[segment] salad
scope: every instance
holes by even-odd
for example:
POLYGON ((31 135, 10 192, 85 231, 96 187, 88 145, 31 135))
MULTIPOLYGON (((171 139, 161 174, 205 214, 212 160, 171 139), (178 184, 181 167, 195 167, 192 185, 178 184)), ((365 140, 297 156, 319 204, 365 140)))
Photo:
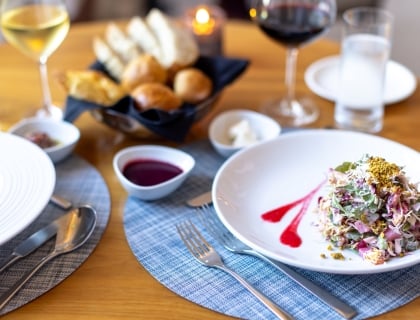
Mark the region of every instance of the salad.
POLYGON ((327 195, 320 198, 318 204, 319 226, 324 237, 336 247, 343 249, 349 248, 357 251, 363 259, 376 265, 381 264, 394 257, 400 257, 420 248, 420 194, 417 184, 410 182, 404 172, 403 168, 380 157, 365 155, 357 162, 345 162, 336 168, 328 170, 327 195))

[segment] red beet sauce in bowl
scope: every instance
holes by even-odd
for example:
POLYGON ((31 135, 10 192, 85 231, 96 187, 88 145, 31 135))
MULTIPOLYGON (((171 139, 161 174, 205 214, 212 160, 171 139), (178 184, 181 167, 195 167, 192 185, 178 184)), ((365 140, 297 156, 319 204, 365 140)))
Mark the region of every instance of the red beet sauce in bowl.
POLYGON ((143 145, 126 148, 118 152, 114 157, 113 162, 113 166, 115 173, 125 190, 131 195, 143 200, 154 200, 162 198, 175 191, 185 180, 196 164, 194 158, 185 152, 174 148, 155 145, 143 145))

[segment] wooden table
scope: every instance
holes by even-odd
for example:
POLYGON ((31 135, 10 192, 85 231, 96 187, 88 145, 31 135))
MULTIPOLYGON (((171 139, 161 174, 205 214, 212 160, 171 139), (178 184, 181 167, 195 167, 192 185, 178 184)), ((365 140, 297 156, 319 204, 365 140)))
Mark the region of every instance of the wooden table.
MULTIPOLYGON (((86 112, 74 123, 80 128, 82 136, 75 152, 95 166, 103 176, 111 193, 112 209, 110 221, 101 241, 91 256, 76 272, 55 288, 34 301, 5 316, 4 319, 52 319, 56 320, 93 319, 222 319, 228 318, 183 299, 156 281, 138 262, 128 247, 123 231, 123 212, 127 195, 118 182, 112 168, 112 156, 123 147, 150 142, 134 140, 97 122, 86 112)), ((245 22, 233 21, 228 23, 225 33, 225 52, 227 56, 247 58, 251 61, 250 67, 238 81, 226 89, 221 99, 211 113, 193 127, 186 142, 206 136, 209 122, 220 111, 233 108, 257 109, 263 100, 279 94, 283 87, 285 52, 283 48, 266 38, 254 25, 245 22)), ((8 45, 0 45, 0 129, 6 130, 21 118, 29 115, 40 105, 41 91, 37 65, 8 45)), ((92 37, 103 33, 105 23, 73 24, 67 39, 49 61, 50 82, 54 100, 63 103, 66 95, 54 79, 54 73, 70 69, 84 69, 95 59, 92 50, 92 37)), ((400 103, 386 107, 384 130, 379 134, 420 151, 420 140, 416 126, 420 125, 420 93, 418 89, 413 96, 400 103)), ((301 49, 298 62, 297 89, 309 93, 321 109, 321 117, 312 127, 333 126, 333 103, 312 95, 305 85, 303 78, 304 70, 313 62, 323 57, 338 53, 340 47, 335 43, 321 39, 301 49)), ((420 298, 405 306, 376 319, 417 319, 420 309, 420 298)), ((173 144, 163 141, 157 141, 163 144, 173 144)))

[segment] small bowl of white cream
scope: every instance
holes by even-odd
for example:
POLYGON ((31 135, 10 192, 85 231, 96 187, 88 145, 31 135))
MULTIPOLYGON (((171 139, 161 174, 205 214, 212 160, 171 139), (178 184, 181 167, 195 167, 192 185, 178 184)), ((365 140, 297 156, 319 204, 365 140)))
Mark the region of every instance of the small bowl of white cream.
POLYGON ((223 112, 217 116, 215 118, 211 123, 209 129, 209 138, 214 149, 221 155, 226 158, 240 150, 260 142, 275 138, 281 133, 281 127, 276 121, 269 117, 260 113, 254 111, 241 109, 236 109, 223 112))

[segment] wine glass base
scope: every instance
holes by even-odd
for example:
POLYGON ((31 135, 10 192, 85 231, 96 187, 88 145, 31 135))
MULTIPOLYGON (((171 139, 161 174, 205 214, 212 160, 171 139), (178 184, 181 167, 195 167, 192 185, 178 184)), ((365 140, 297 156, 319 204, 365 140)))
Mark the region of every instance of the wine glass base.
POLYGON ((297 99, 290 101, 283 99, 281 100, 272 100, 265 103, 262 107, 262 112, 266 114, 278 122, 283 126, 288 127, 297 127, 309 124, 313 122, 317 119, 319 115, 319 111, 315 104, 309 99, 297 99))
POLYGON ((44 109, 37 110, 36 117, 41 118, 47 118, 55 120, 60 121, 63 119, 63 112, 60 107, 54 106, 52 106, 49 108, 50 112, 48 112, 44 109))

